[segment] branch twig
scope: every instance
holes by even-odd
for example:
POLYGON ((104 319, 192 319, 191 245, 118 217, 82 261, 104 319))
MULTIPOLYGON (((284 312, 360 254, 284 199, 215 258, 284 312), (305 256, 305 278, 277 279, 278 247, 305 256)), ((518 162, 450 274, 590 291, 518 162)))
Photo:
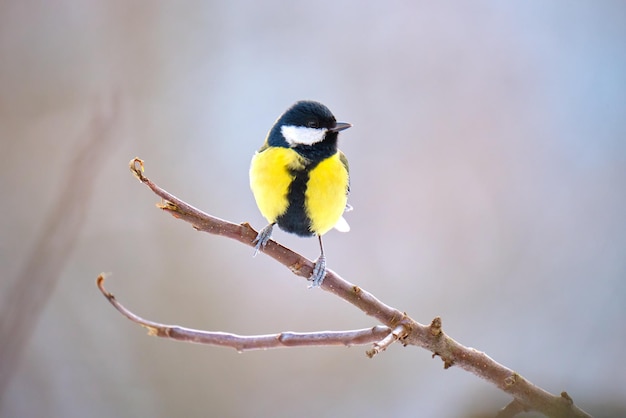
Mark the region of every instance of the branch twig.
MULTIPOLYGON (((502 411, 506 414, 515 414, 524 410, 535 410, 551 417, 591 417, 587 413, 578 408, 566 392, 556 396, 534 385, 517 373, 496 362, 484 353, 462 345, 442 332, 442 320, 438 316, 428 326, 419 323, 404 313, 385 304, 366 291, 342 278, 329 269, 321 288, 336 295, 350 303, 388 327, 382 339, 375 343, 372 349, 367 352, 370 357, 384 350, 395 341, 400 341, 405 345, 413 345, 423 347, 442 359, 446 368, 456 365, 488 381, 513 397, 513 402, 502 411)), ((130 161, 130 169, 138 179, 164 200, 158 207, 176 217, 189 223, 197 230, 230 238, 252 247, 257 233, 248 223, 238 225, 209 215, 184 202, 162 189, 143 175, 144 168, 142 159, 136 158, 130 161)), ((313 265, 311 261, 274 241, 269 241, 263 252, 287 267, 296 275, 307 278, 312 274, 313 265)), ((113 297, 101 288, 106 297, 120 310, 113 297)), ((142 325, 150 324, 153 329, 155 324, 137 317, 142 325)), ((99 287, 102 282, 99 278, 99 287)))
POLYGON ((330 331, 306 333, 284 332, 276 334, 249 336, 242 336, 230 333, 220 332, 211 332, 186 328, 173 325, 165 325, 144 319, 133 313, 116 300, 115 296, 107 291, 104 287, 104 277, 102 273, 97 280, 98 287, 102 293, 117 310, 132 321, 148 329, 148 334, 180 341, 229 347, 233 348, 240 352, 244 351, 285 347, 308 346, 349 346, 373 343, 386 337, 391 331, 388 327, 380 325, 365 329, 344 331, 330 331))
POLYGON ((398 326, 383 339, 379 341, 374 343, 372 349, 367 351, 366 355, 370 358, 374 357, 377 354, 385 350, 393 343, 399 340, 406 338, 408 331, 403 324, 399 324, 398 326))
POLYGON ((509 418, 514 416, 520 413, 525 412, 526 408, 518 401, 515 399, 512 401, 498 412, 495 418, 509 418))

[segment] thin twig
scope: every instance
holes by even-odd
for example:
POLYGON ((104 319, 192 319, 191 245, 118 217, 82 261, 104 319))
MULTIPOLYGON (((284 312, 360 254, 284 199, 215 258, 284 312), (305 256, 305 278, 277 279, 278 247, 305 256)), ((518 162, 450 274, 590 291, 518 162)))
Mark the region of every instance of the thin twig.
POLYGON ((511 418, 518 414, 527 411, 523 404, 516 399, 515 399, 508 404, 498 412, 495 418, 511 418))
POLYGON ((380 325, 365 329, 341 331, 329 331, 305 333, 283 332, 276 334, 249 336, 244 336, 222 332, 213 332, 191 329, 173 325, 166 325, 147 320, 135 314, 126 308, 110 293, 104 287, 104 277, 101 273, 97 280, 97 284, 101 292, 118 311, 132 321, 148 329, 149 335, 157 336, 187 342, 221 346, 233 348, 240 352, 244 351, 285 347, 310 346, 348 346, 369 344, 384 338, 392 332, 388 327, 380 325))
POLYGON ((372 349, 368 350, 366 354, 370 359, 379 353, 386 350, 390 345, 399 340, 404 338, 408 335, 408 331, 403 324, 399 324, 392 332, 387 335, 383 339, 379 341, 374 343, 372 349))
MULTIPOLYGON (((419 323, 400 311, 385 304, 366 291, 342 278, 331 270, 327 270, 327 274, 321 288, 334 294, 354 305, 368 315, 375 318, 395 332, 380 340, 368 353, 377 354, 395 341, 400 341, 405 345, 413 345, 423 347, 442 359, 446 368, 456 365, 488 381, 513 397, 516 402, 524 406, 524 410, 535 410, 551 417, 591 417, 575 405, 568 394, 564 392, 558 397, 534 385, 517 373, 496 362, 484 353, 462 345, 443 332, 441 319, 437 317, 428 326, 419 323)), ((138 179, 164 200, 160 208, 176 217, 189 223, 197 230, 234 239, 251 247, 257 232, 246 223, 239 225, 209 215, 189 205, 162 189, 143 175, 144 168, 142 159, 136 158, 130 161, 130 169, 138 179)), ((307 278, 311 276, 313 265, 311 261, 274 241, 269 241, 263 252, 289 268, 296 275, 307 278)))

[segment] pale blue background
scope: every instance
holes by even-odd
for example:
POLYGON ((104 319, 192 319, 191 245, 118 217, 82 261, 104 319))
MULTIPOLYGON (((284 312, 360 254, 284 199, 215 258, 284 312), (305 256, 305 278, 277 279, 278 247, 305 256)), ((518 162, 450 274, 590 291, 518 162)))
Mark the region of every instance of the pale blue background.
MULTIPOLYGON (((91 197, 87 220, 27 347, 0 409, 2 417, 223 416, 320 416, 453 417, 493 413, 510 399, 481 379, 455 368, 446 370, 423 349, 395 346, 371 361, 364 356, 365 348, 303 348, 238 354, 233 350, 172 342, 150 337, 112 310, 93 284, 100 271, 113 272, 106 285, 123 303, 150 319, 199 328, 249 334, 367 327, 376 323, 351 306, 322 291, 311 290, 285 268, 235 242, 200 233, 153 208, 157 198, 130 176, 126 164, 134 155, 145 159, 148 177, 195 206, 226 219, 264 226, 248 188, 248 162, 277 116, 297 99, 318 99, 330 107, 339 119, 355 124, 339 138, 352 168, 351 233, 330 232, 324 239, 330 268, 423 323, 441 315, 445 331, 462 343, 477 348, 554 394, 566 390, 580 406, 598 416, 622 416, 626 408, 626 371, 622 361, 626 346, 626 3, 618 1, 434 2, 419 1, 223 2, 61 1, 55 3, 10 1, 0 4, 0 194, 2 198, 0 261, 3 294, 25 263, 91 115, 120 97, 120 116, 114 132, 116 142, 99 156, 104 162, 91 197)), ((317 257, 317 242, 276 233, 274 238, 312 258, 317 257)))

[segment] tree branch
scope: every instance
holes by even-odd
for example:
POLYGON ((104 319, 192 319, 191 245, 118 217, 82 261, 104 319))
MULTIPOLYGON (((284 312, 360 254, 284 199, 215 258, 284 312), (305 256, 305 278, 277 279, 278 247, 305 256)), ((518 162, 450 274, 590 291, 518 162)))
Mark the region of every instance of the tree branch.
POLYGON ((515 399, 512 401, 498 412, 495 418, 509 418, 514 416, 520 413, 525 412, 525 406, 515 399))
POLYGON ((277 334, 250 336, 242 336, 230 333, 220 332, 212 332, 192 329, 171 325, 165 325, 144 319, 133 313, 117 301, 115 297, 104 288, 104 276, 102 273, 97 280, 98 287, 102 293, 117 310, 132 321, 148 329, 149 335, 167 338, 187 342, 214 345, 235 348, 238 352, 253 350, 287 347, 306 346, 348 346, 368 344, 378 341, 386 337, 391 331, 388 327, 380 325, 365 329, 344 331, 330 331, 307 333, 284 332, 277 334))
MULTIPOLYGON (((496 362, 484 353, 462 345, 442 332, 442 320, 438 316, 428 325, 420 324, 404 313, 383 303, 367 291, 345 280, 331 270, 327 270, 326 276, 321 286, 323 290, 330 292, 350 303, 386 326, 383 332, 375 327, 367 331, 379 337, 384 334, 382 339, 374 344, 372 349, 366 353, 371 357, 384 350, 396 340, 405 345, 415 345, 426 349, 443 360, 445 369, 455 365, 488 381, 513 397, 512 403, 501 411, 505 416, 512 416, 524 410, 535 410, 551 417, 590 417, 590 415, 578 408, 566 392, 556 396, 534 385, 517 373, 496 362)), ((143 175, 144 168, 142 159, 136 158, 130 161, 130 169, 138 179, 164 200, 158 207, 176 217, 189 223, 197 230, 230 238, 252 247, 257 233, 248 223, 238 225, 209 215, 182 201, 158 186, 143 175)), ((311 261, 274 241, 269 241, 263 252, 287 267, 297 276, 307 278, 312 274, 313 265, 311 261)), ((119 305, 112 296, 103 289, 101 279, 97 282, 103 293, 117 309, 132 320, 151 329, 175 329, 179 331, 181 327, 171 327, 146 321, 125 310, 121 310, 119 305)), ((241 338, 265 338, 268 336, 252 337, 234 337, 241 338)), ((230 338, 232 334, 217 333, 230 338)), ((157 333, 156 335, 177 338, 167 334, 162 335, 157 333)), ((187 341, 200 342, 196 340, 179 338, 187 341)))

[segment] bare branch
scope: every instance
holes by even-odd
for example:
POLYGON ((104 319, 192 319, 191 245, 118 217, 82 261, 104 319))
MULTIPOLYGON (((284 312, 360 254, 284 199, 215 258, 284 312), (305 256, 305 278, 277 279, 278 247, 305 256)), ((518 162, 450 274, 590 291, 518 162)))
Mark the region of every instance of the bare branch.
POLYGON ((518 414, 527 411, 523 404, 515 399, 499 411, 495 418, 509 418, 513 417, 518 414))
POLYGON ((367 351, 366 355, 370 358, 374 357, 377 354, 385 350, 393 343, 399 340, 404 338, 408 335, 408 331, 403 324, 399 324, 398 326, 381 341, 374 343, 372 349, 367 351))
MULTIPOLYGON (((184 220, 192 225, 194 229, 216 235, 228 237, 254 248, 253 242, 258 233, 248 223, 236 224, 223 220, 205 213, 181 200, 161 188, 143 175, 143 161, 135 157, 130 163, 130 170, 138 179, 164 200, 158 207, 178 219, 184 220)), ((327 269, 327 274, 321 288, 338 296, 362 310, 366 314, 393 328, 405 319, 405 314, 386 305, 369 293, 339 277, 336 273, 331 270, 327 269)), ((314 263, 301 255, 275 242, 271 239, 261 251, 287 267, 296 275, 305 278, 310 277, 313 271, 314 263)))
POLYGON ((148 335, 162 337, 187 342, 214 345, 235 348, 238 352, 253 350, 302 346, 348 346, 369 344, 385 338, 392 333, 388 327, 381 325, 359 330, 337 331, 330 331, 307 333, 284 332, 277 334, 250 336, 242 336, 230 333, 220 332, 212 332, 192 329, 171 325, 165 325, 144 319, 133 313, 117 301, 115 297, 104 288, 104 275, 101 274, 97 279, 98 287, 102 293, 117 310, 132 321, 148 329, 148 335))
MULTIPOLYGON (((390 334, 386 334, 367 354, 372 356, 382 351, 395 341, 400 341, 405 345, 413 345, 423 347, 442 359, 446 368, 456 365, 490 382, 513 397, 515 404, 504 409, 505 413, 517 413, 522 410, 535 410, 551 417, 591 417, 575 405, 565 391, 558 397, 534 385, 517 373, 496 362, 484 353, 462 345, 442 332, 442 320, 438 316, 428 326, 419 323, 404 313, 385 304, 366 291, 342 278, 332 270, 328 270, 321 289, 330 292, 345 300, 394 331, 390 334)), ((144 168, 142 160, 136 158, 130 161, 130 169, 138 179, 164 200, 158 207, 176 217, 189 223, 197 230, 234 239, 248 246, 252 246, 257 232, 246 223, 239 225, 209 215, 180 200, 155 184, 143 175, 144 168)), ((296 275, 306 278, 310 277, 314 264, 309 260, 274 241, 269 241, 263 252, 287 267, 296 275)), ((113 300, 107 293, 102 291, 109 300, 113 300)))

